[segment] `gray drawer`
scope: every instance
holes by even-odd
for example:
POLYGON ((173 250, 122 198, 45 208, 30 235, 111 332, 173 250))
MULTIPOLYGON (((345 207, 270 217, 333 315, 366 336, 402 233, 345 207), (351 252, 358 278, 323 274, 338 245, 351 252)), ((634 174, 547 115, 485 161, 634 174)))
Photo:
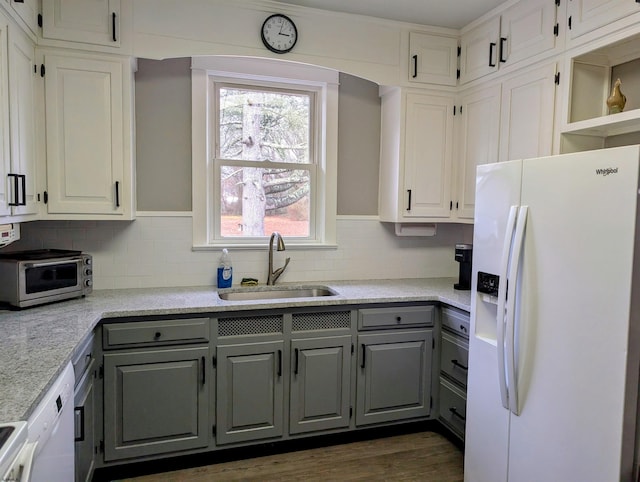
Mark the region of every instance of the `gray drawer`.
POLYGON ((115 323, 103 325, 103 348, 121 348, 133 345, 145 345, 152 346, 185 343, 207 342, 209 338, 209 318, 193 318, 191 319, 184 319, 115 323))
POLYGON ((460 338, 452 336, 446 333, 442 333, 441 362, 441 371, 461 384, 466 386, 468 369, 468 344, 460 338))
POLYGON ((371 329, 387 327, 426 326, 430 326, 434 324, 435 308, 432 304, 428 306, 375 308, 368 308, 360 310, 358 314, 359 329, 371 329))
POLYGON ((470 327, 470 317, 469 313, 458 309, 447 306, 443 306, 441 310, 441 322, 443 327, 468 338, 470 327))
POLYGON ((94 338, 92 333, 83 342, 76 350, 73 355, 72 361, 75 377, 75 384, 78 384, 80 379, 92 364, 94 360, 93 349, 93 342, 94 338))
POLYGON ((440 378, 440 412, 439 417, 441 421, 457 435, 461 438, 464 438, 466 415, 466 394, 445 380, 440 378))

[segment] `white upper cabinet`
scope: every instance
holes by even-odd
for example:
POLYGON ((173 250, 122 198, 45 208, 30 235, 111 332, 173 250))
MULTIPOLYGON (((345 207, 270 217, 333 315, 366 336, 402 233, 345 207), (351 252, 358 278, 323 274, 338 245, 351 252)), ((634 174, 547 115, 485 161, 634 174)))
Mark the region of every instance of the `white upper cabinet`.
POLYGON ((436 95, 393 88, 382 95, 382 113, 379 212, 381 221, 404 223, 431 222, 435 220, 450 221, 453 150, 453 118, 454 96, 446 94, 436 95))
POLYGON ((135 212, 134 204, 131 144, 131 69, 128 59, 88 54, 70 54, 62 52, 45 53, 44 62, 46 67, 45 84, 46 113, 47 211, 49 219, 55 215, 78 215, 68 219, 131 219, 135 212))
POLYGON ((31 40, 19 29, 10 24, 8 32, 9 84, 9 116, 11 171, 10 175, 13 186, 13 201, 15 205, 12 209, 14 215, 38 215, 37 198, 36 160, 37 150, 35 104, 35 84, 36 80, 35 65, 35 47, 31 40))
POLYGON ((120 17, 121 11, 121 0, 44 0, 43 5, 43 22, 42 35, 44 39, 63 40, 112 47, 120 47, 121 41, 120 17))
MULTIPOLYGON (((38 0, 6 0, 10 4, 11 8, 17 15, 28 29, 33 36, 37 35, 38 27, 39 4, 38 0)), ((49 0, 44 0, 45 5, 49 0)))
POLYGON ((457 58, 458 42, 457 38, 441 36, 415 32, 409 32, 409 81, 413 82, 455 86, 457 82, 457 58))
POLYGON ((558 30, 556 26, 557 8, 556 4, 547 0, 528 0, 518 2, 504 11, 498 16, 494 17, 462 34, 461 41, 460 75, 461 83, 466 83, 494 72, 503 67, 512 65, 525 60, 531 60, 536 56, 555 49, 558 30))
POLYGON ((459 101, 459 110, 456 115, 455 138, 455 180, 456 184, 454 205, 455 213, 459 219, 474 221, 476 170, 477 166, 498 161, 499 146, 501 85, 497 83, 491 86, 473 89, 462 94, 459 101))
POLYGON ((556 62, 548 64, 521 72, 507 78, 502 83, 499 160, 503 161, 552 155, 556 88, 556 62))
POLYGON ((615 21, 636 13, 640 13, 640 2, 632 0, 569 0, 567 5, 568 25, 568 36, 571 41, 587 33, 609 24, 615 21))

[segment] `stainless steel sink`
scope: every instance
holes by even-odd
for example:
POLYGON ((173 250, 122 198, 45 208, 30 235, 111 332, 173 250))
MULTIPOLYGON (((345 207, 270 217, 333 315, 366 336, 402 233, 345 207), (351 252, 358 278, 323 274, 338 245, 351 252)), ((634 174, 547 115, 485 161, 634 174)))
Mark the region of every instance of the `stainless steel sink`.
POLYGON ((284 287, 283 287, 246 288, 219 290, 218 295, 222 300, 231 301, 270 300, 296 298, 309 298, 331 296, 336 296, 338 293, 327 287, 323 286, 284 287))

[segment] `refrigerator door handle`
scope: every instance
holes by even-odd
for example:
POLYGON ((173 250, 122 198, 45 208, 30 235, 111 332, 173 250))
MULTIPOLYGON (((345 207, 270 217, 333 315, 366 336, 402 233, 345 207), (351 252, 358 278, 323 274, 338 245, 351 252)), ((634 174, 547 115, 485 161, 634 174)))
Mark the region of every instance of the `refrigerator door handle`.
POLYGON ((520 415, 518 400, 518 390, 516 372, 516 366, 515 341, 516 325, 519 320, 515 313, 515 305, 520 261, 524 242, 525 229, 527 221, 528 206, 521 206, 519 209, 513 243, 512 256, 509 272, 508 279, 512 281, 511 296, 507 299, 506 314, 506 331, 505 335, 506 343, 507 376, 510 383, 508 389, 509 409, 515 415, 520 415))
POLYGON ((510 207, 505 233, 500 264, 498 292, 497 322, 497 351, 498 373, 501 401, 504 408, 509 409, 508 391, 505 364, 505 309, 507 293, 507 278, 509 263, 509 257, 511 250, 511 244, 516 223, 518 206, 515 205, 510 207))

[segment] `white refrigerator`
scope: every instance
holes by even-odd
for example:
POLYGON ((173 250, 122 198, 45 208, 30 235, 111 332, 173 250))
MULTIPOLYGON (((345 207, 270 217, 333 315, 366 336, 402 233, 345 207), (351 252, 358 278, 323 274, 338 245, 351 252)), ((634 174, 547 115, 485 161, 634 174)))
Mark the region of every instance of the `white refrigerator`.
POLYGON ((638 210, 640 145, 478 166, 475 221, 465 445, 465 482, 611 482, 636 478, 636 421, 640 356, 640 263, 638 210))

